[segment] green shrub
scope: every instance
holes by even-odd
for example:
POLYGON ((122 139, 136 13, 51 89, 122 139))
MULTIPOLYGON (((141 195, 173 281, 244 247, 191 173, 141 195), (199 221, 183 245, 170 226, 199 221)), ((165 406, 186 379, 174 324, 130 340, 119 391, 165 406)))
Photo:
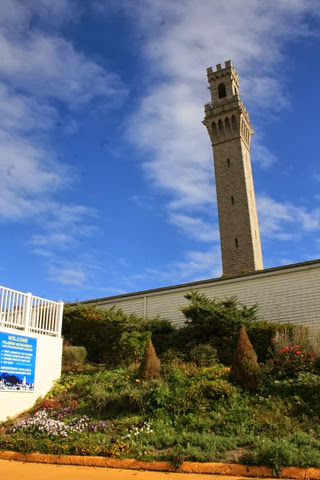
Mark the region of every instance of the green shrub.
POLYGON ((151 337, 150 336, 150 332, 140 332, 135 330, 133 331, 127 331, 123 332, 119 341, 120 352, 122 360, 125 365, 129 365, 132 363, 138 363, 141 361, 146 344, 147 338, 151 337))
POLYGON ((143 331, 151 332, 151 339, 158 356, 162 359, 168 350, 176 349, 175 350, 179 349, 178 341, 177 330, 171 322, 171 321, 167 319, 161 318, 158 315, 157 317, 146 319, 148 320, 143 321, 141 327, 143 331))
POLYGON ((297 432, 285 438, 266 439, 257 440, 254 451, 249 451, 241 457, 240 461, 247 464, 256 465, 264 465, 272 468, 274 475, 279 476, 281 472, 281 468, 289 465, 309 468, 311 465, 315 467, 320 467, 320 454, 319 452, 320 444, 319 440, 314 439, 303 432, 297 432))
POLYGON ((148 413, 154 412, 158 410, 166 410, 170 404, 172 400, 172 393, 167 382, 162 381, 153 384, 150 382, 148 390, 144 393, 143 402, 144 411, 148 413))
POLYGON ((86 402, 90 410, 94 411, 101 415, 111 418, 112 416, 121 414, 122 412, 131 413, 138 413, 142 407, 142 392, 133 386, 128 385, 127 387, 119 391, 116 391, 104 388, 103 384, 97 383, 98 384, 93 384, 90 392, 87 397, 87 401, 86 402))
POLYGON ((146 343, 142 361, 139 368, 138 377, 143 380, 148 380, 160 378, 161 374, 161 363, 156 353, 151 339, 149 338, 146 343))
POLYGON ((257 356, 247 335, 245 327, 243 325, 241 328, 231 369, 231 376, 236 383, 245 388, 251 391, 257 390, 261 382, 261 372, 257 360, 257 356))
POLYGON ((86 351, 85 347, 77 346, 63 346, 62 363, 62 369, 64 372, 75 371, 82 371, 84 367, 87 355, 87 351, 86 351))
POLYGON ((217 350, 210 345, 208 344, 203 344, 195 346, 191 349, 190 356, 191 361, 195 363, 199 367, 203 366, 207 366, 214 365, 218 360, 217 354, 217 350))
POLYGON ((122 359, 120 349, 120 340, 123 332, 128 331, 137 330, 137 325, 141 324, 141 319, 133 315, 127 315, 121 310, 102 308, 95 305, 78 304, 74 305, 66 305, 64 309, 63 324, 63 328, 62 333, 65 339, 69 341, 74 345, 80 345, 86 348, 88 355, 88 360, 97 363, 104 363, 110 366, 116 366, 120 364, 122 359))
POLYGON ((227 381, 222 379, 218 379, 213 381, 205 380, 192 384, 190 388, 186 392, 185 396, 189 403, 191 412, 199 412, 209 410, 211 410, 216 402, 222 399, 226 400, 233 397, 237 394, 237 389, 227 381))
POLYGON ((162 355, 161 360, 163 364, 169 364, 175 361, 176 360, 180 362, 182 362, 185 360, 186 356, 181 351, 176 349, 170 348, 162 355))
POLYGON ((181 307, 181 310, 184 314, 186 318, 186 327, 178 331, 178 335, 184 337, 185 345, 190 350, 195 346, 203 343, 208 344, 217 349, 220 362, 231 364, 232 360, 232 356, 241 325, 249 325, 256 320, 257 305, 247 307, 240 304, 236 297, 232 297, 223 299, 209 299, 203 294, 194 291, 184 296, 189 300, 190 304, 185 307, 181 307))
POLYGON ((282 467, 289 465, 292 465, 294 454, 291 444, 284 438, 282 438, 273 440, 265 439, 261 441, 257 441, 255 452, 248 452, 241 457, 241 462, 256 465, 261 465, 271 467, 275 476, 279 477, 282 467))
POLYGON ((288 377, 281 380, 275 380, 273 389, 274 393, 283 397, 290 398, 292 403, 292 409, 297 415, 306 414, 310 417, 319 415, 320 409, 320 399, 319 395, 320 387, 320 376, 311 372, 302 372, 294 377, 288 377))

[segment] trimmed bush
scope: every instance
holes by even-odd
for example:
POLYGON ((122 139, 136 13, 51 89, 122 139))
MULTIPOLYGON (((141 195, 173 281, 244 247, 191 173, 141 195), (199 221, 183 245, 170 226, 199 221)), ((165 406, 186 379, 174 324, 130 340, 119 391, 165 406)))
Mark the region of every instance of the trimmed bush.
POLYGON ((239 385, 251 391, 257 390, 261 382, 261 372, 257 360, 257 356, 247 335, 245 327, 241 326, 240 332, 230 373, 234 381, 239 385))
POLYGON ((139 378, 143 380, 158 379, 161 375, 161 363, 159 359, 156 354, 156 352, 152 343, 152 340, 149 338, 146 343, 146 346, 144 352, 143 358, 141 362, 138 374, 139 378))
POLYGON ((82 371, 86 362, 87 354, 85 347, 79 346, 63 346, 62 363, 62 370, 66 372, 73 371, 82 371))

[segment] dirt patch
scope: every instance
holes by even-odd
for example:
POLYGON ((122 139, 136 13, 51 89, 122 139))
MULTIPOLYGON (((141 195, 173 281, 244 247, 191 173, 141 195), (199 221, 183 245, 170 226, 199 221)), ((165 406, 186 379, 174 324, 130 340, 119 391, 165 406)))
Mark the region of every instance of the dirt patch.
POLYGON ((240 448, 233 449, 226 452, 225 453, 225 459, 221 460, 222 463, 239 463, 242 456, 249 451, 249 448, 247 447, 242 447, 240 448))

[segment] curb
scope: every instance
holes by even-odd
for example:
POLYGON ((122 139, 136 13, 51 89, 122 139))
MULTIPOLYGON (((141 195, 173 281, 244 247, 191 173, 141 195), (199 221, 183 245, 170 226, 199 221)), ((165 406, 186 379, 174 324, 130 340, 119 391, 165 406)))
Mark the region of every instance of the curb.
MULTIPOLYGON (((71 465, 101 467, 138 470, 161 471, 184 473, 212 474, 219 475, 246 477, 275 478, 270 467, 259 466, 251 466, 236 464, 184 462, 179 468, 173 469, 169 462, 148 462, 131 459, 117 459, 106 457, 90 456, 57 455, 36 453, 24 454, 19 452, 5 451, 0 453, 0 459, 24 462, 30 462, 63 465, 71 465)), ((320 469, 316 468, 284 467, 281 471, 279 478, 295 479, 300 480, 320 480, 320 469)))

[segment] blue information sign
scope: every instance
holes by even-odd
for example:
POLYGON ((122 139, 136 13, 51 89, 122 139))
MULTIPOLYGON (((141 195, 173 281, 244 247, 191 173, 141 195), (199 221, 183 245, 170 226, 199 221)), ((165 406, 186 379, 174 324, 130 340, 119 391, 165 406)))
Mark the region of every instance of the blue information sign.
POLYGON ((10 391, 25 392, 30 392, 34 391, 35 368, 36 360, 36 355, 37 339, 30 337, 8 333, 0 332, 0 392, 10 391))

